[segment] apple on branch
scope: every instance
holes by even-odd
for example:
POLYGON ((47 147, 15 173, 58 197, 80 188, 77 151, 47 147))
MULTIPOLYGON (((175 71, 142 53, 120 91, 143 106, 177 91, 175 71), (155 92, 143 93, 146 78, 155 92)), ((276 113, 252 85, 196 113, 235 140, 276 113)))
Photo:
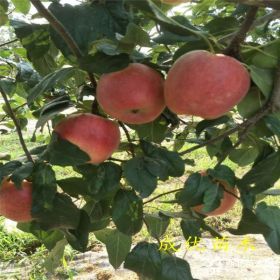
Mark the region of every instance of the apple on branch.
POLYGON ((132 63, 126 69, 111 73, 102 75, 98 83, 97 90, 97 100, 104 112, 120 121, 130 124, 142 124, 151 122, 157 118, 161 114, 165 107, 163 90, 164 85, 164 81, 161 75, 153 69, 145 65, 137 63, 132 63))
POLYGON ((168 108, 173 112, 177 114, 182 114, 198 116, 207 119, 214 119, 223 115, 229 111, 244 98, 248 91, 250 86, 250 76, 246 68, 237 60, 228 56, 220 54, 213 54, 204 50, 198 50, 189 52, 178 59, 168 73, 165 85, 165 101, 168 108))
POLYGON ((2 182, 0 188, 0 214, 9 219, 18 222, 28 222, 32 220, 31 212, 32 202, 32 183, 28 181, 24 180, 21 185, 20 188, 16 188, 14 182, 5 178, 2 182))
POLYGON ((118 124, 110 120, 108 120, 99 116, 87 113, 83 113, 70 116, 59 123, 55 126, 54 130, 62 139, 66 140, 79 147, 83 151, 87 153, 90 158, 90 163, 97 164, 101 163, 110 157, 113 153, 118 147, 120 142, 120 132, 118 124))

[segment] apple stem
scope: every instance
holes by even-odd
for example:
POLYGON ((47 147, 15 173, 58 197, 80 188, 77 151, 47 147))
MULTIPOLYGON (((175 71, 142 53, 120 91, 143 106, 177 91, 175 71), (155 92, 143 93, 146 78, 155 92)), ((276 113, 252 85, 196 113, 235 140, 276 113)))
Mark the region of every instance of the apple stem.
MULTIPOLYGON (((40 0, 30 0, 30 1, 37 10, 41 16, 45 18, 55 30, 62 38, 65 42, 74 55, 79 59, 83 57, 83 54, 79 47, 71 35, 65 28, 59 20, 42 4, 40 0)), ((97 84, 93 74, 88 72, 88 76, 94 89, 96 88, 97 84)))
POLYGON ((125 125, 120 121, 118 121, 118 122, 120 126, 123 130, 129 143, 130 151, 132 155, 132 157, 135 157, 135 153, 134 148, 132 141, 132 140, 128 131, 125 125))
POLYGON ((250 7, 242 24, 240 28, 236 33, 227 48, 225 49, 224 54, 227 55, 232 56, 240 60, 240 44, 241 44, 245 41, 246 37, 247 34, 254 22, 258 11, 258 7, 250 7))
POLYGON ((7 96, 5 92, 1 86, 0 87, 0 91, 3 98, 8 111, 9 116, 11 117, 13 121, 16 128, 17 133, 19 138, 20 143, 25 154, 28 160, 29 161, 33 163, 35 163, 34 162, 30 153, 27 147, 22 134, 21 128, 16 117, 10 104, 7 96))

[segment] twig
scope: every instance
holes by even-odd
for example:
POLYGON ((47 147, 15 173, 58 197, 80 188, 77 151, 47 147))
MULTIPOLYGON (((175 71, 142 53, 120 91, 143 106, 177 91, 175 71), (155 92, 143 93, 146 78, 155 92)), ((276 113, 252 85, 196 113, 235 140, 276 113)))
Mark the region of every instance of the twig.
MULTIPOLYGON (((270 13, 265 15, 262 17, 256 19, 251 26, 249 30, 249 31, 265 23, 276 19, 280 17, 280 11, 274 11, 270 13)), ((219 39, 218 41, 221 43, 231 39, 232 38, 237 34, 236 30, 235 32, 228 34, 219 39)))
POLYGON ((250 7, 246 15, 246 17, 239 30, 235 35, 232 40, 228 47, 225 49, 224 54, 232 56, 238 59, 240 58, 240 44, 243 43, 246 37, 247 33, 250 29, 254 22, 258 9, 257 7, 250 7))
POLYGON ((279 0, 228 0, 228 2, 232 2, 244 4, 253 6, 264 7, 268 7, 280 10, 280 4, 279 0))
POLYGON ((17 132, 20 142, 20 143, 25 154, 28 160, 28 161, 33 162, 32 156, 31 155, 25 143, 20 126, 12 109, 7 96, 3 89, 0 87, 1 94, 3 98, 9 114, 13 121, 16 128, 17 132))
MULTIPOLYGON (((37 10, 44 18, 48 20, 48 21, 51 25, 56 31, 64 40, 69 48, 75 56, 79 59, 83 57, 83 53, 81 51, 79 47, 72 37, 70 33, 69 33, 58 19, 42 4, 40 0, 30 0, 30 1, 37 10)), ((93 87, 96 88, 97 84, 95 79, 92 73, 88 73, 88 75, 93 87)))
POLYGON ((242 123, 233 128, 228 130, 224 133, 216 137, 197 145, 190 148, 180 153, 181 156, 194 151, 198 149, 214 143, 225 138, 225 137, 230 135, 240 130, 244 129, 248 126, 254 125, 256 123, 266 115, 270 112, 271 112, 272 104, 273 103, 269 102, 264 106, 252 117, 248 119, 242 123))
POLYGON ((163 196, 173 193, 183 190, 185 188, 181 188, 173 190, 172 190, 158 195, 152 198, 147 200, 143 203, 144 205, 153 201, 163 196))
POLYGON ((0 47, 2 47, 13 43, 18 41, 17 37, 16 39, 10 41, 0 44, 0 47))
POLYGON ((121 121, 118 121, 119 124, 123 130, 125 134, 129 144, 130 151, 133 157, 135 157, 135 153, 134 148, 132 141, 132 140, 126 127, 121 121))

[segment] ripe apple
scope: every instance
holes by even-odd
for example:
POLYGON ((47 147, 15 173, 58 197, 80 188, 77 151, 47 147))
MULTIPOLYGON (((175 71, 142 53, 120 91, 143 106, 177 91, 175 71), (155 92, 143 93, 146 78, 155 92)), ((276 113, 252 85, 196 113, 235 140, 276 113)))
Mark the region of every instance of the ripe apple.
POLYGON ((145 65, 137 63, 132 63, 126 69, 111 73, 102 75, 98 83, 97 90, 97 101, 104 111, 111 116, 123 122, 130 124, 142 124, 151 122, 159 116, 165 107, 163 89, 164 81, 160 74, 151 68, 145 65))
POLYGON ((165 84, 165 101, 168 108, 176 114, 184 114, 198 116, 207 119, 214 119, 223 115, 239 103, 249 90, 250 84, 250 75, 244 66, 237 60, 228 56, 220 54, 213 54, 207 51, 201 50, 197 50, 189 52, 178 59, 169 71, 165 84))
POLYGON ((28 222, 32 220, 31 212, 32 202, 32 183, 25 180, 22 183, 20 189, 17 189, 12 181, 7 179, 4 179, 1 184, 0 189, 0 214, 9 219, 18 222, 28 222))
POLYGON ((55 126, 54 130, 62 139, 66 140, 79 147, 80 149, 88 154, 90 158, 89 162, 94 164, 98 164, 104 161, 110 157, 114 151, 118 148, 120 141, 120 133, 118 125, 114 122, 98 116, 92 114, 86 113, 73 115, 63 120, 55 126))
MULTIPOLYGON (((238 193, 238 189, 235 187, 233 188, 223 182, 219 182, 219 184, 227 191, 223 191, 223 198, 221 199, 220 206, 214 210, 210 212, 206 213, 202 211, 203 205, 204 204, 200 205, 193 207, 192 208, 193 210, 199 213, 203 214, 207 216, 214 216, 221 215, 232 209, 234 205, 237 200, 238 193)), ((206 176, 208 174, 204 171, 200 173, 202 176, 206 176)))

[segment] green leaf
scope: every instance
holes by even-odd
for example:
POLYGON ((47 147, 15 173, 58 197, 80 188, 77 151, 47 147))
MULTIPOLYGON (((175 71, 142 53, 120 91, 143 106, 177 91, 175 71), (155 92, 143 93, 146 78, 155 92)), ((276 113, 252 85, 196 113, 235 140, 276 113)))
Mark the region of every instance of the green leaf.
POLYGON ((49 253, 44 262, 44 266, 48 272, 49 272, 53 273, 58 266, 60 265, 64 254, 65 246, 67 245, 67 241, 64 239, 59 241, 58 241, 56 245, 49 253))
MULTIPOLYGON (((75 230, 79 227, 81 215, 81 211, 77 207, 72 201, 70 197, 64 194, 56 193, 51 205, 47 208, 42 210, 34 215, 39 223, 41 228, 46 231, 56 229, 66 230, 67 229, 71 229, 75 230)), ((68 242, 70 242, 67 237, 68 242)))
POLYGON ((257 52, 252 59, 253 64, 258 67, 263 68, 276 68, 278 64, 278 60, 280 56, 279 47, 280 47, 279 42, 279 40, 276 40, 275 43, 268 45, 270 46, 264 47, 262 52, 257 52))
POLYGON ((236 18, 231 16, 232 17, 216 17, 207 23, 206 22, 205 27, 209 32, 210 33, 215 36, 226 35, 229 33, 234 32, 239 27, 239 23, 237 19, 236 18))
POLYGON ((150 39, 149 34, 145 31, 139 26, 134 23, 129 23, 127 27, 126 33, 125 36, 120 39, 119 42, 118 48, 121 52, 132 53, 134 49, 137 45, 147 47, 151 46, 150 45, 150 39))
POLYGON ((110 162, 106 162, 97 166, 89 164, 79 166, 75 169, 79 172, 84 175, 85 182, 87 190, 88 195, 92 196, 96 200, 113 197, 120 187, 120 183, 122 171, 120 166, 114 163, 110 162))
POLYGON ((219 165, 213 169, 209 169, 207 170, 207 174, 213 179, 217 180, 220 182, 222 182, 228 185, 228 186, 235 187, 236 178, 234 173, 232 170, 232 169, 225 165, 219 165))
POLYGON ((181 220, 181 221, 180 225, 184 236, 185 240, 190 241, 189 244, 192 245, 195 238, 199 238, 201 237, 201 233, 202 223, 200 220, 193 219, 190 219, 186 220, 181 220))
POLYGON ((163 148, 157 147, 145 141, 141 141, 141 145, 143 150, 146 155, 158 161, 162 162, 162 163, 167 169, 168 175, 172 177, 179 177, 183 175, 184 173, 185 168, 185 164, 183 160, 179 155, 177 152, 169 151, 168 150, 163 148))
POLYGON ((273 206, 269 206, 262 202, 257 205, 256 214, 259 220, 266 225, 272 230, 263 234, 265 239, 269 246, 273 251, 275 253, 279 255, 280 253, 280 226, 279 222, 280 218, 280 211, 279 207, 273 206))
POLYGON ((5 164, 1 165, 0 166, 0 182, 2 181, 4 177, 11 175, 12 172, 18 168, 22 166, 22 163, 18 161, 11 161, 5 164))
POLYGON ((16 9, 16 11, 22 12, 23 14, 27 14, 29 11, 31 6, 31 2, 28 0, 12 0, 12 2, 14 5, 16 9))
POLYGON ((162 267, 161 276, 155 279, 160 280, 194 280, 191 273, 190 265, 184 260, 174 256, 165 256, 162 260, 162 267))
POLYGON ((149 277, 153 279, 157 279, 157 276, 160 275, 161 271, 161 257, 159 249, 157 245, 152 243, 143 242, 139 242, 127 256, 123 267, 133 271, 142 276, 149 277))
POLYGON ((86 182, 84 178, 74 177, 70 177, 72 178, 68 178, 62 179, 57 181, 57 183, 65 193, 69 194, 70 196, 78 198, 80 194, 81 195, 89 195, 86 182))
POLYGON ((114 199, 112 211, 112 218, 117 227, 118 230, 123 233, 129 235, 135 234, 141 230, 143 223, 143 203, 141 199, 136 195, 134 191, 124 190, 119 190, 114 199))
POLYGON ((53 132, 50 142, 47 149, 47 157, 49 158, 49 162, 54 165, 67 166, 73 166, 83 164, 89 161, 90 157, 89 158, 88 154, 83 151, 77 146, 68 141, 61 138, 59 136, 57 133, 53 132))
POLYGON ((107 201, 105 200, 97 202, 93 200, 87 202, 83 208, 86 211, 90 218, 90 231, 95 231, 100 230, 106 228, 109 224, 111 220, 111 204, 107 201))
MULTIPOLYGON (((53 2, 49 7, 50 10, 54 15, 62 24, 70 34, 81 50, 84 55, 87 55, 89 50, 90 44, 95 41, 105 38, 115 40, 116 33, 125 34, 128 21, 128 16, 124 8, 122 1, 108 1, 101 3, 96 2, 73 6, 67 4, 63 6, 57 2, 53 2), (83 35, 87 33, 87 37, 83 35)), ((55 30, 51 29, 51 37, 55 44, 62 52, 66 57, 70 57, 74 55, 65 42, 55 30)))
POLYGON ((56 193, 56 181, 55 174, 50 165, 48 165, 45 163, 36 163, 33 168, 32 181, 32 187, 33 185, 32 194, 32 216, 37 217, 38 214, 46 209, 51 209, 56 193))
POLYGON ((175 18, 168 17, 155 3, 150 0, 142 1, 136 1, 130 0, 129 2, 133 5, 145 12, 146 16, 154 20, 162 26, 167 30, 176 34, 181 35, 195 35, 199 37, 199 34, 202 34, 202 32, 197 31, 195 27, 193 26, 188 22, 188 24, 183 24, 186 23, 179 20, 175 17, 175 18))
POLYGON ((7 0, 0 0, 0 12, 5 12, 6 13, 8 11, 9 3, 7 0))
POLYGON ((34 166, 32 162, 29 162, 16 169, 13 173, 11 177, 12 180, 18 188, 20 187, 23 180, 27 178, 32 174, 33 168, 34 166))
POLYGON ((252 116, 264 105, 265 101, 266 100, 262 97, 261 93, 258 88, 254 87, 250 89, 250 90, 242 100, 237 106, 238 113, 243 117, 246 118, 248 118, 252 116))
POLYGON ((49 73, 54 71, 57 67, 54 58, 57 54, 57 52, 53 50, 54 48, 50 39, 49 28, 49 24, 30 24, 25 21, 15 19, 10 21, 11 26, 15 29, 16 36, 20 39, 23 46, 26 50, 28 59, 32 61, 33 65, 38 72, 42 75, 46 75, 49 73))
POLYGON ((256 216, 256 214, 250 210, 246 208, 243 208, 242 213, 242 217, 238 225, 237 229, 228 229, 230 233, 236 235, 255 234, 266 234, 270 232, 270 228, 256 216))
POLYGON ((274 75, 272 70, 260 68, 253 65, 250 65, 249 68, 251 75, 252 78, 254 82, 262 92, 267 99, 270 95, 273 87, 274 75))
POLYGON ((154 168, 154 165, 158 164, 157 162, 152 160, 152 159, 141 157, 136 157, 132 159, 131 159, 124 164, 123 167, 124 176, 127 180, 130 185, 138 192, 139 192, 140 196, 144 198, 147 197, 156 189, 157 185, 157 176, 153 174, 150 170, 150 167, 154 168))
POLYGON ((76 250, 81 251, 79 252, 84 252, 87 250, 87 246, 89 238, 90 226, 90 219, 88 215, 85 210, 80 210, 79 224, 75 228, 71 228, 68 230, 64 230, 66 238, 70 245, 76 250))
POLYGON ((33 234, 37 239, 45 245, 48 250, 52 250, 55 246, 58 241, 64 238, 63 234, 60 231, 56 230, 46 231, 42 230, 38 222, 34 221, 27 223, 18 223, 16 227, 22 231, 33 234))
POLYGON ((80 59, 79 60, 79 64, 81 68, 82 69, 89 72, 96 73, 97 75, 101 75, 104 74, 121 70, 125 68, 129 65, 130 61, 129 57, 127 54, 123 54, 115 55, 114 56, 108 55, 102 52, 97 52, 95 55, 91 56, 92 55, 85 56, 80 59))
POLYGON ((198 123, 196 127, 196 134, 198 138, 202 132, 209 127, 211 127, 223 124, 228 122, 231 119, 227 116, 223 116, 221 117, 216 119, 210 120, 204 120, 198 123))
POLYGON ((168 124, 165 119, 161 116, 154 121, 146 124, 136 125, 129 125, 132 129, 136 131, 140 139, 157 143, 161 143, 165 138, 168 128, 168 124))
POLYGON ((127 255, 130 251, 132 240, 131 236, 128 236, 120 232, 116 229, 111 229, 107 228, 100 231, 98 231, 94 233, 97 239, 106 245, 106 247, 108 254, 110 264, 116 269, 120 266, 125 259, 127 255))
POLYGON ((212 182, 208 176, 202 176, 198 173, 194 173, 189 176, 184 185, 184 189, 176 194, 176 198, 179 204, 185 207, 192 207, 197 205, 204 204, 202 211, 206 212, 210 212, 216 209, 220 204, 221 199, 223 194, 223 190, 216 184, 212 182))
POLYGON ((53 73, 51 73, 43 78, 36 86, 32 88, 27 99, 28 103, 29 104, 33 102, 34 100, 47 91, 51 89, 59 82, 65 81, 66 80, 70 78, 75 74, 76 68, 72 67, 66 67, 56 71, 53 73))
POLYGON ((170 219, 167 217, 163 215, 148 214, 147 212, 144 217, 145 223, 147 227, 149 234, 153 237, 157 239, 159 239, 166 231, 170 223, 170 219))
POLYGON ((36 128, 38 128, 44 125, 45 123, 53 118, 59 113, 72 106, 69 96, 65 95, 66 96, 63 96, 56 98, 42 107, 40 110, 40 113, 39 118, 36 124, 36 128))
POLYGON ((230 160, 236 163, 240 166, 242 167, 250 164, 255 161, 259 153, 259 150, 255 147, 243 147, 245 148, 236 149, 230 152, 229 157, 230 160))
POLYGON ((266 125, 275 135, 280 136, 280 119, 276 114, 274 115, 269 115, 264 117, 264 120, 266 125))
POLYGON ((6 78, 1 78, 0 81, 0 87, 7 95, 12 96, 16 89, 16 84, 14 80, 6 78))
POLYGON ((280 178, 280 172, 279 174, 280 166, 280 151, 271 154, 261 161, 256 164, 252 169, 248 171, 238 183, 242 188, 250 186, 255 186, 249 190, 253 194, 257 194, 266 190, 272 187, 276 181, 280 178))

